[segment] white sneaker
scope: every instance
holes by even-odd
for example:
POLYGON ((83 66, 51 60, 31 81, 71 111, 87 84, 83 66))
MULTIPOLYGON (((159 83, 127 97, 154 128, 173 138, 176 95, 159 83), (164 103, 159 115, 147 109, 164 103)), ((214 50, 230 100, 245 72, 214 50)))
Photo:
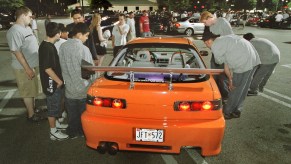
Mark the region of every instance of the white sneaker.
POLYGON ((65 130, 68 126, 68 124, 61 124, 57 119, 56 121, 56 128, 60 130, 65 130))
POLYGON ((53 133, 51 131, 50 134, 50 139, 53 140, 65 140, 69 138, 69 136, 68 135, 63 133, 59 130, 57 130, 57 131, 53 133))
POLYGON ((62 117, 58 118, 59 123, 60 122, 64 122, 64 119, 67 118, 67 114, 65 110, 62 114, 62 117))
POLYGON ((62 114, 62 118, 67 118, 67 112, 65 110, 62 114))

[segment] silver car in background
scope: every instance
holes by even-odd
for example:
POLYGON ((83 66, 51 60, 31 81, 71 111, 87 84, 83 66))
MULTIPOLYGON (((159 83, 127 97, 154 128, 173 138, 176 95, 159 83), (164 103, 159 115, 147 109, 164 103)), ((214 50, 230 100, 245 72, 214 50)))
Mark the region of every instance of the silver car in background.
POLYGON ((178 33, 182 33, 188 35, 186 36, 191 36, 195 34, 202 34, 204 31, 205 26, 204 23, 200 23, 198 19, 193 17, 189 17, 191 18, 183 18, 180 20, 174 23, 174 30, 178 32, 178 33))

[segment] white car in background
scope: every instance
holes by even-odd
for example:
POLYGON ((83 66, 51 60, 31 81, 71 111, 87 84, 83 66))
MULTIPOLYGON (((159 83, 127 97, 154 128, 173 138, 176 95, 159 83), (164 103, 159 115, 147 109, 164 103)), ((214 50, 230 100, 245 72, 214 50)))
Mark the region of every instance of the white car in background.
POLYGON ((204 23, 200 23, 198 19, 193 17, 189 17, 191 18, 183 18, 180 20, 174 23, 174 30, 178 32, 178 33, 182 33, 188 35, 186 36, 191 36, 195 34, 203 34, 205 26, 204 23))

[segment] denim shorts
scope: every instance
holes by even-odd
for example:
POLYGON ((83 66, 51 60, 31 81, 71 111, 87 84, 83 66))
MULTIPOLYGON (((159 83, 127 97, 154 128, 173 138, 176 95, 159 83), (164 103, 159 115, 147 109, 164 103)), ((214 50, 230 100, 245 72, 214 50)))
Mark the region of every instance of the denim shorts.
POLYGON ((47 105, 48 113, 48 117, 60 117, 62 109, 61 108, 62 105, 61 105, 64 94, 64 88, 57 88, 55 92, 54 91, 53 95, 49 96, 47 94, 47 105))

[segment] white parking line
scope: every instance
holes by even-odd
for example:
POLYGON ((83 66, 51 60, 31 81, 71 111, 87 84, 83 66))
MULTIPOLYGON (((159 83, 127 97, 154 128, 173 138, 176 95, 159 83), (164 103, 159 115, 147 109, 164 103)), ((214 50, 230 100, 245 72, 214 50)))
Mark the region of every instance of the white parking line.
POLYGON ((198 152, 193 149, 186 149, 188 148, 185 149, 188 154, 196 163, 201 164, 208 164, 198 152))
POLYGON ((280 65, 288 68, 291 68, 291 64, 288 64, 284 65, 280 65))
POLYGON ((8 90, 0 90, 0 93, 12 91, 16 91, 18 89, 12 89, 8 90))
POLYGON ((166 164, 178 164, 178 163, 172 155, 161 155, 161 156, 166 164))
POLYGON ((269 96, 263 93, 260 93, 259 95, 266 98, 278 103, 289 108, 291 108, 291 104, 289 104, 276 98, 269 96))
POLYGON ((3 109, 10 99, 14 94, 16 91, 16 89, 11 89, 13 90, 8 90, 8 92, 0 103, 0 111, 1 113, 3 109))
POLYGON ((275 95, 283 98, 287 100, 290 100, 291 102, 291 97, 284 95, 279 93, 265 88, 264 91, 266 91, 275 95))

